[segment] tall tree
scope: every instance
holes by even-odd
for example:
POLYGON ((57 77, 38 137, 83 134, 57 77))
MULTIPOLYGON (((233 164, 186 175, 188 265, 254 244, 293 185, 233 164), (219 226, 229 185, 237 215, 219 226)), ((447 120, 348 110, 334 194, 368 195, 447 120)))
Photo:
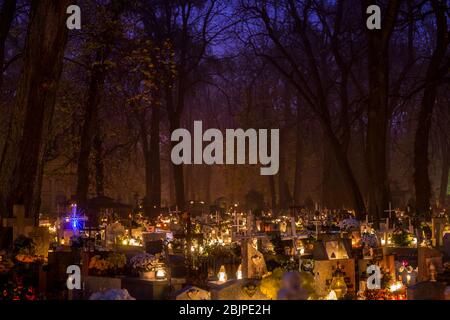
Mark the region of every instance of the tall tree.
POLYGON ((18 86, 6 142, 2 152, 0 167, 0 184, 1 210, 2 214, 10 214, 12 206, 16 203, 21 203, 26 206, 27 214, 38 216, 38 212, 29 210, 34 197, 38 194, 34 189, 39 186, 40 174, 46 141, 54 110, 56 94, 61 73, 65 46, 67 39, 66 16, 66 10, 70 0, 55 1, 51 0, 33 0, 31 4, 28 31, 25 48, 23 71, 18 86))
MULTIPOLYGON (((336 161, 338 167, 342 174, 342 178, 351 196, 352 205, 358 215, 362 215, 365 210, 363 197, 347 155, 346 145, 339 135, 333 123, 332 112, 332 104, 329 98, 330 79, 332 75, 326 72, 332 69, 326 62, 333 59, 325 59, 324 54, 328 50, 318 45, 330 46, 326 39, 320 36, 316 31, 311 21, 313 5, 312 0, 301 3, 291 0, 285 2, 279 5, 270 2, 253 0, 255 1, 242 1, 242 7, 245 12, 250 12, 252 19, 259 20, 265 32, 256 29, 249 42, 257 55, 265 58, 287 79, 296 90, 298 94, 320 122, 322 128, 336 161), (266 41, 260 41, 264 44, 259 46, 254 38, 261 37, 261 34, 271 40, 273 47, 265 48, 266 41), (283 25, 287 23, 291 24, 289 26, 283 25)), ((349 104, 342 107, 348 108, 349 104)))
MULTIPOLYGON (((391 38, 400 8, 400 0, 389 1, 381 29, 367 30, 368 50, 368 57, 369 91, 367 115, 368 119, 367 138, 367 168, 369 184, 368 212, 376 220, 383 217, 385 209, 389 200, 388 190, 389 190, 387 173, 386 154, 387 133, 388 123, 390 117, 389 112, 389 51, 391 38)), ((376 1, 364 1, 363 10, 365 12, 368 6, 378 3, 376 1)))
POLYGON ((302 128, 301 123, 302 117, 301 110, 301 97, 297 97, 296 116, 297 120, 296 127, 296 133, 295 137, 296 141, 295 164, 294 183, 293 192, 293 197, 294 205, 296 206, 300 205, 301 194, 302 190, 301 186, 303 178, 302 170, 303 152, 304 147, 303 144, 302 128))
POLYGON ((445 208, 448 191, 448 186, 450 170, 450 143, 448 142, 443 146, 442 155, 442 160, 441 175, 439 193, 439 203, 441 208, 445 208))
POLYGON ((425 87, 421 103, 418 120, 418 124, 415 137, 414 154, 414 178, 416 202, 416 210, 418 214, 430 215, 430 210, 431 186, 429 174, 429 142, 430 130, 432 123, 432 117, 439 85, 443 75, 447 72, 450 65, 448 57, 446 61, 446 54, 449 43, 449 35, 446 1, 430 0, 433 12, 436 17, 436 32, 435 47, 425 75, 425 87), (442 66, 445 61, 446 65, 442 66))
POLYGON ((120 0, 113 0, 107 8, 109 10, 104 14, 108 17, 102 17, 105 21, 105 25, 100 28, 101 32, 91 41, 96 41, 95 57, 90 69, 90 77, 84 114, 84 120, 81 133, 80 142, 80 148, 78 156, 77 169, 77 174, 76 197, 78 208, 82 211, 87 210, 87 205, 90 182, 90 159, 92 151, 94 139, 98 131, 99 119, 99 110, 104 92, 104 86, 109 64, 108 64, 114 45, 114 41, 117 41, 117 32, 121 30, 120 25, 120 16, 123 10, 123 2, 120 0))
MULTIPOLYGON (((186 103, 186 95, 193 85, 192 78, 199 66, 206 56, 208 47, 212 42, 227 29, 227 25, 211 32, 210 28, 214 17, 220 10, 217 0, 207 1, 175 1, 151 2, 142 0, 142 5, 143 20, 147 34, 153 42, 160 44, 168 40, 172 44, 174 52, 176 77, 168 79, 164 84, 163 92, 170 131, 172 132, 180 127, 186 103)), ((172 169, 174 180, 176 202, 179 208, 183 208, 185 204, 185 181, 183 165, 173 165, 172 169)), ((176 142, 172 142, 172 147, 176 145, 176 142)))

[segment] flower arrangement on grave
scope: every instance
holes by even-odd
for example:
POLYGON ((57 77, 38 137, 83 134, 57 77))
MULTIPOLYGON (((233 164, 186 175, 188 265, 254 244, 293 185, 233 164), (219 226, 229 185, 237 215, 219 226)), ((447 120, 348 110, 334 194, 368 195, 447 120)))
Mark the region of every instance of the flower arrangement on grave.
POLYGON ((137 255, 130 259, 130 266, 131 266, 133 270, 135 270, 139 272, 156 272, 157 269, 159 265, 159 259, 155 256, 147 253, 143 253, 137 255))
POLYGON ((379 243, 378 244, 378 239, 375 233, 368 232, 364 232, 361 237, 361 239, 360 241, 362 246, 365 246, 370 248, 374 248, 378 247, 379 243))
POLYGON ((397 283, 393 287, 392 284, 394 284, 392 275, 388 272, 381 267, 381 272, 382 276, 381 281, 381 289, 370 289, 366 288, 363 294, 366 300, 396 300, 396 294, 395 290, 397 290, 397 283))
POLYGON ((126 264, 126 258, 124 254, 116 253, 110 253, 105 257, 98 255, 92 257, 89 263, 89 270, 91 270, 95 273, 99 275, 109 275, 107 274, 115 275, 118 273, 122 272, 126 264))
POLYGON ((344 219, 339 222, 339 226, 342 231, 347 231, 358 230, 360 225, 359 221, 353 218, 346 218, 348 219, 344 219))
POLYGON ((35 263, 42 263, 44 260, 40 257, 36 256, 36 247, 32 239, 21 235, 14 241, 12 254, 14 258, 14 262, 21 264, 27 265, 35 263))
POLYGON ((399 228, 393 231, 391 239, 393 244, 398 247, 406 247, 410 246, 413 242, 414 237, 410 233, 403 229, 399 228))
POLYGON ((390 290, 385 289, 373 290, 366 289, 364 293, 364 296, 366 300, 391 300, 391 295, 389 291, 390 290))
POLYGON ((202 257, 206 258, 221 260, 217 263, 224 263, 231 260, 240 258, 240 246, 233 244, 229 245, 225 245, 218 243, 213 243, 207 245, 203 247, 202 257))

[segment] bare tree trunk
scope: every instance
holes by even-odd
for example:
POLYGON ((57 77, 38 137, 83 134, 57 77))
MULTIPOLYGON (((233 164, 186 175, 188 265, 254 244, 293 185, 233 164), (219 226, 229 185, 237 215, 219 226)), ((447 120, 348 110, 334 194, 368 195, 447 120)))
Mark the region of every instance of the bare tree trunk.
POLYGON ((330 181, 331 183, 331 157, 330 152, 328 152, 329 148, 328 143, 323 143, 322 154, 322 168, 321 201, 323 206, 329 207, 333 207, 330 199, 333 193, 332 187, 330 181))
POLYGON ((145 175, 145 184, 144 209, 144 213, 147 217, 151 217, 152 211, 151 196, 152 198, 152 167, 150 149, 148 138, 146 114, 145 110, 143 112, 138 114, 139 121, 140 127, 140 133, 142 149, 144 159, 145 175))
POLYGON ((318 118, 327 139, 330 145, 331 151, 334 155, 338 167, 342 172, 342 177, 343 183, 349 188, 352 199, 352 205, 359 217, 361 217, 365 211, 365 207, 363 198, 345 150, 334 130, 331 118, 329 103, 327 99, 326 87, 328 87, 324 80, 317 62, 317 57, 314 51, 308 35, 308 20, 305 16, 306 10, 301 15, 297 10, 296 1, 290 0, 288 3, 289 10, 295 24, 295 30, 301 39, 310 69, 310 73, 306 74, 301 71, 304 67, 300 67, 296 62, 296 58, 289 54, 290 50, 283 46, 277 31, 273 29, 266 6, 262 6, 256 11, 261 18, 268 32, 269 36, 282 55, 288 60, 290 65, 294 67, 294 72, 288 71, 282 67, 273 58, 266 56, 273 65, 278 68, 296 89, 298 93, 304 98, 307 104, 318 118), (313 83, 314 89, 305 85, 307 81, 313 83), (296 77, 300 78, 299 82, 296 77), (304 77, 307 76, 308 80, 304 77))
POLYGON ((3 82, 3 68, 5 61, 5 50, 6 40, 15 14, 16 8, 16 4, 17 0, 5 0, 1 9, 0 14, 0 89, 2 88, 3 82))
POLYGON ((295 166, 294 189, 293 195, 294 203, 296 206, 300 204, 301 194, 302 172, 303 150, 303 146, 300 121, 301 120, 300 109, 299 104, 297 107, 297 113, 296 136, 296 153, 295 166))
POLYGON ((105 59, 105 52, 104 48, 97 51, 95 62, 92 68, 87 102, 84 117, 84 122, 82 130, 81 139, 80 150, 78 159, 76 195, 78 208, 82 211, 86 211, 87 207, 88 196, 90 181, 89 177, 90 173, 89 162, 95 131, 95 127, 98 120, 98 110, 103 92, 103 89, 105 77, 105 69, 103 63, 105 59))
MULTIPOLYGON (((169 206, 175 205, 176 201, 174 187, 174 180, 172 179, 168 179, 169 193, 169 206)), ((169 177, 173 177, 173 169, 172 165, 169 165, 168 168, 168 175, 169 177)))
POLYGON ((351 194, 350 195, 352 206, 355 210, 358 218, 362 218, 365 211, 365 207, 364 200, 361 193, 360 189, 355 177, 346 153, 343 149, 337 138, 333 132, 331 126, 325 125, 324 127, 325 135, 328 139, 329 145, 332 153, 335 158, 336 164, 340 170, 342 174, 343 183, 349 188, 351 194))
POLYGON ((193 167, 191 166, 185 166, 184 169, 184 192, 185 190, 186 201, 194 200, 191 190, 191 179, 193 167))
POLYGON ((270 175, 269 178, 269 186, 271 198, 271 209, 275 211, 277 207, 277 201, 275 184, 275 180, 273 175, 270 175))
POLYGON ((281 143, 280 148, 280 159, 278 177, 278 202, 279 200, 278 207, 280 209, 285 209, 288 201, 288 191, 286 188, 286 167, 285 162, 286 164, 286 159, 283 150, 285 149, 282 141, 284 141, 283 137, 283 133, 281 133, 280 136, 281 143))
POLYGON ((418 125, 415 138, 414 161, 414 177, 416 201, 416 210, 418 214, 423 214, 430 215, 431 184, 428 171, 429 167, 428 148, 429 150, 429 138, 433 111, 439 83, 440 66, 445 57, 446 52, 449 42, 447 21, 446 14, 446 10, 444 2, 433 0, 431 3, 436 16, 437 27, 436 42, 436 46, 427 70, 425 80, 426 84, 419 114, 418 125))
MULTIPOLYGON (((78 207, 81 211, 86 211, 90 182, 90 158, 94 139, 96 132, 95 127, 99 119, 99 109, 102 97, 104 93, 104 85, 107 69, 105 62, 108 58, 112 50, 112 44, 114 40, 113 36, 114 32, 110 29, 97 36, 102 39, 99 43, 102 45, 97 49, 95 61, 91 69, 91 75, 86 106, 84 119, 85 121, 82 129, 80 151, 78 161, 76 195, 78 207)), ((109 10, 112 12, 112 21, 118 21, 124 8, 122 1, 111 1, 109 10)), ((116 28, 117 24, 111 24, 109 28, 116 28)))
POLYGON ((39 165, 37 170, 37 174, 35 184, 34 192, 26 207, 27 212, 30 217, 34 217, 34 224, 35 226, 39 226, 39 216, 41 204, 41 197, 42 187, 44 172, 45 160, 43 160, 39 165))
POLYGON ((101 135, 100 128, 97 128, 97 131, 93 141, 93 146, 95 157, 94 161, 95 165, 95 171, 96 191, 96 196, 104 196, 104 172, 103 143, 101 135))
MULTIPOLYGON (((390 1, 387 10, 384 20, 384 24, 381 30, 367 30, 368 40, 369 89, 368 112, 367 147, 366 155, 367 157, 367 166, 369 185, 369 213, 376 221, 385 216, 385 210, 389 198, 388 191, 388 181, 386 163, 386 148, 387 130, 388 122, 390 117, 388 105, 389 81, 389 46, 390 40, 398 13, 400 5, 400 1, 390 1)), ((366 1, 366 5, 364 9, 371 4, 375 4, 374 1, 366 1)))
POLYGON ((445 148, 443 151, 442 168, 441 175, 439 203, 441 208, 445 208, 446 207, 446 203, 448 187, 450 168, 450 148, 447 144, 445 148))
POLYGON ((205 203, 208 205, 212 204, 211 203, 211 189, 212 171, 212 167, 210 166, 205 166, 204 171, 205 169, 205 203))
POLYGON ((151 202, 154 213, 158 213, 161 206, 161 178, 160 155, 160 105, 153 106, 150 134, 151 134, 150 141, 151 172, 152 176, 151 187, 151 202))
POLYGON ((286 144, 287 140, 287 136, 289 128, 289 124, 292 118, 291 107, 291 97, 289 85, 285 83, 284 90, 284 96, 283 119, 283 126, 280 131, 280 159, 279 170, 278 174, 279 208, 281 209, 285 209, 289 207, 291 201, 290 200, 289 188, 288 188, 286 168, 287 164, 287 146, 286 144))
MULTIPOLYGON (((179 210, 183 210, 185 206, 185 193, 183 165, 177 165, 172 163, 173 174, 174 178, 175 191, 176 205, 178 206, 179 210)), ((172 89, 169 84, 166 88, 166 101, 168 110, 168 114, 170 127, 170 132, 172 132, 180 127, 180 113, 176 110, 173 102, 172 89)), ((174 141, 170 143, 172 149, 176 146, 177 142, 174 141)), ((180 101, 177 103, 184 103, 184 101, 180 101)), ((182 90, 180 87, 178 90, 182 90)))
POLYGON ((36 190, 40 166, 43 166, 44 151, 53 112, 58 84, 62 69, 64 50, 67 39, 67 30, 65 23, 68 0, 55 1, 49 0, 41 0, 39 1, 32 1, 25 49, 23 73, 19 82, 12 116, 0 163, 0 202, 2 214, 10 214, 13 204, 22 203, 29 209, 33 198, 38 192, 36 190))

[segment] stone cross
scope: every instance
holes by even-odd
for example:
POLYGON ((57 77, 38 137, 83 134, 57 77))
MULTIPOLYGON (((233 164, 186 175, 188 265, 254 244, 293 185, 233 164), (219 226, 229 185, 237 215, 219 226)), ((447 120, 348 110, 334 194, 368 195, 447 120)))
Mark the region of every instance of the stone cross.
POLYGON ((387 225, 388 229, 390 228, 389 225, 389 223, 391 219, 391 213, 395 213, 397 211, 394 209, 392 209, 392 204, 393 203, 389 202, 389 208, 388 210, 384 210, 385 213, 386 211, 389 215, 389 217, 387 221, 387 225))
POLYGON ((291 218, 291 232, 293 237, 297 236, 296 235, 296 223, 295 218, 293 215, 291 218))
POLYGON ((247 216, 247 222, 246 220, 247 229, 244 236, 238 236, 235 238, 241 240, 241 244, 242 266, 242 274, 244 279, 248 278, 251 272, 249 269, 251 249, 250 251, 248 246, 252 246, 251 241, 256 238, 261 238, 266 236, 264 235, 258 235, 253 232, 253 216, 250 211, 247 216))
POLYGON ((319 226, 323 223, 319 220, 314 220, 313 223, 315 225, 316 229, 316 237, 318 240, 319 230, 319 226))
POLYGON ((232 233, 233 237, 233 241, 235 239, 240 232, 240 220, 236 211, 234 211, 234 224, 230 226, 233 228, 235 228, 235 229, 232 233))

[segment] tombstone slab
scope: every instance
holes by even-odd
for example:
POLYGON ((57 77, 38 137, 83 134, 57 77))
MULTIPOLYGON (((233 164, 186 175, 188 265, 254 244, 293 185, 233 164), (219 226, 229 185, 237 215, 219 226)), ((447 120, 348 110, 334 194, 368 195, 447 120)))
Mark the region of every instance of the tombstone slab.
POLYGON ((209 291, 200 288, 195 286, 186 286, 174 294, 176 300, 211 300, 211 295, 209 291))
POLYGON ((333 272, 339 262, 341 270, 345 273, 345 280, 347 285, 348 293, 355 292, 355 285, 356 281, 355 274, 355 259, 339 259, 337 260, 318 260, 314 262, 314 280, 316 293, 320 296, 324 296, 328 294, 331 281, 333 277, 333 272))
POLYGON ((445 300, 445 291, 446 287, 445 283, 433 281, 423 281, 425 282, 420 282, 407 288, 407 296, 408 300, 445 300))
POLYGON ((262 293, 260 289, 259 283, 252 280, 240 279, 242 280, 231 280, 221 284, 210 283, 210 287, 211 297, 212 300, 268 300, 267 296, 262 293))

